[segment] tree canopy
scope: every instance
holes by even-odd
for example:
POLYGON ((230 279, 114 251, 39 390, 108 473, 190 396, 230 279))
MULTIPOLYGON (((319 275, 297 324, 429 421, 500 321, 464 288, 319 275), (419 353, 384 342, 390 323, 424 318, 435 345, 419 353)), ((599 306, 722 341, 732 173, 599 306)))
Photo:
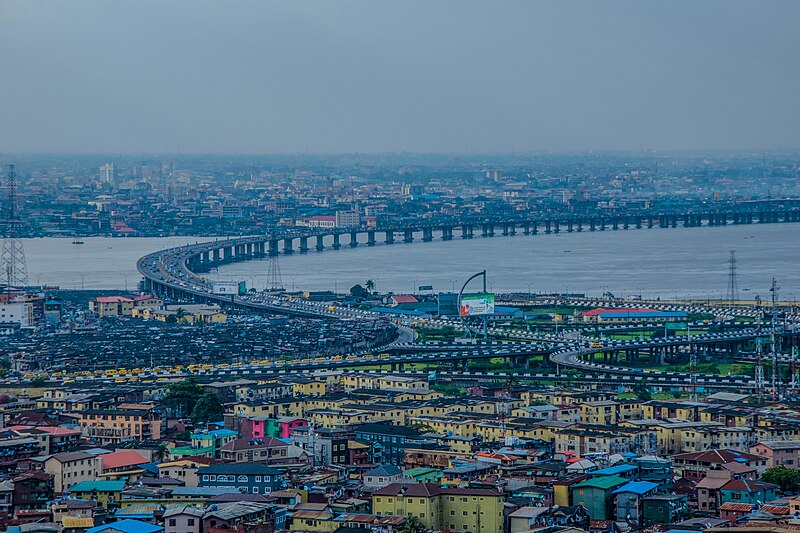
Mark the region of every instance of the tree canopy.
POLYGON ((761 477, 762 481, 778 485, 783 492, 795 492, 800 490, 800 471, 783 465, 766 469, 761 477))
POLYGON ((350 288, 350 294, 357 298, 368 298, 370 294, 369 295, 369 291, 359 284, 357 284, 350 288))

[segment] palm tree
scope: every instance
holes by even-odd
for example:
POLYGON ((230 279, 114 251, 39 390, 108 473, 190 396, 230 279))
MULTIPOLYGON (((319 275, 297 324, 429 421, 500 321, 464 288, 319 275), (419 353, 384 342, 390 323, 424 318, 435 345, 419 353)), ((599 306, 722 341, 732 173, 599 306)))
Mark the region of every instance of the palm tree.
POLYGON ((375 288, 375 283, 372 279, 368 279, 365 283, 365 287, 369 292, 373 292, 375 288))
POLYGON ((424 533, 426 530, 425 526, 415 517, 411 517, 406 520, 404 525, 398 530, 398 533, 424 533))

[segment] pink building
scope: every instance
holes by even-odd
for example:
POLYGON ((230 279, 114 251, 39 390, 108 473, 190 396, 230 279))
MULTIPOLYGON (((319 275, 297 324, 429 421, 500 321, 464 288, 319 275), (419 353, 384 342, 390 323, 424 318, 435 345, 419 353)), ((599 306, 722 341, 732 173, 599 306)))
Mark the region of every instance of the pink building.
POLYGON ((750 452, 767 458, 767 467, 784 466, 795 468, 800 467, 800 441, 773 441, 763 441, 750 448, 750 452))

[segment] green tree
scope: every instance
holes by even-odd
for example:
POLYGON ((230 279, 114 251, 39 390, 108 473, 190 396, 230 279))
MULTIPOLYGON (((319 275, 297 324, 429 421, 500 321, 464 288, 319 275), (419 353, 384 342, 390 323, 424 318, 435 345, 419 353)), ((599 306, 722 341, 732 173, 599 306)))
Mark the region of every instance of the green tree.
POLYGON ((762 481, 775 484, 779 486, 782 492, 795 492, 800 490, 800 470, 783 466, 779 466, 766 469, 761 477, 762 481))
POLYGON ((638 384, 634 386, 632 391, 636 396, 638 400, 643 401, 648 401, 652 400, 652 395, 646 385, 642 384, 638 384))
POLYGON ((375 283, 372 279, 368 279, 365 283, 364 287, 371 293, 375 290, 375 283))
POLYGON ((418 518, 414 517, 409 517, 403 525, 398 531, 398 533, 425 533, 426 529, 424 525, 420 522, 418 518))
POLYGON ((192 376, 182 381, 170 384, 167 388, 166 392, 162 400, 164 407, 169 410, 177 417, 185 417, 193 413, 195 406, 198 401, 205 393, 205 389, 200 385, 195 377, 192 376))
POLYGON ((360 298, 365 298, 369 297, 369 293, 361 284, 357 284, 350 288, 350 293, 353 297, 360 298))
POLYGON ((191 416, 192 421, 196 424, 204 424, 210 422, 222 420, 224 413, 224 409, 218 397, 212 391, 206 391, 196 402, 192 411, 191 416))

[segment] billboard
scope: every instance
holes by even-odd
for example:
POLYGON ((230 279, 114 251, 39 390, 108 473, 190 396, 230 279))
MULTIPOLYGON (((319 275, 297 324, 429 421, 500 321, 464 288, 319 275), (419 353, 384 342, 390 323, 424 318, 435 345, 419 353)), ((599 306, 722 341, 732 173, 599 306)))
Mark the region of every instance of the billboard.
POLYGON ((481 293, 477 294, 465 294, 461 296, 460 309, 460 315, 463 316, 489 315, 494 313, 494 294, 488 293, 481 293))
POLYGON ((237 295, 244 294, 246 291, 245 282, 225 281, 213 282, 212 289, 212 294, 231 295, 237 295))

